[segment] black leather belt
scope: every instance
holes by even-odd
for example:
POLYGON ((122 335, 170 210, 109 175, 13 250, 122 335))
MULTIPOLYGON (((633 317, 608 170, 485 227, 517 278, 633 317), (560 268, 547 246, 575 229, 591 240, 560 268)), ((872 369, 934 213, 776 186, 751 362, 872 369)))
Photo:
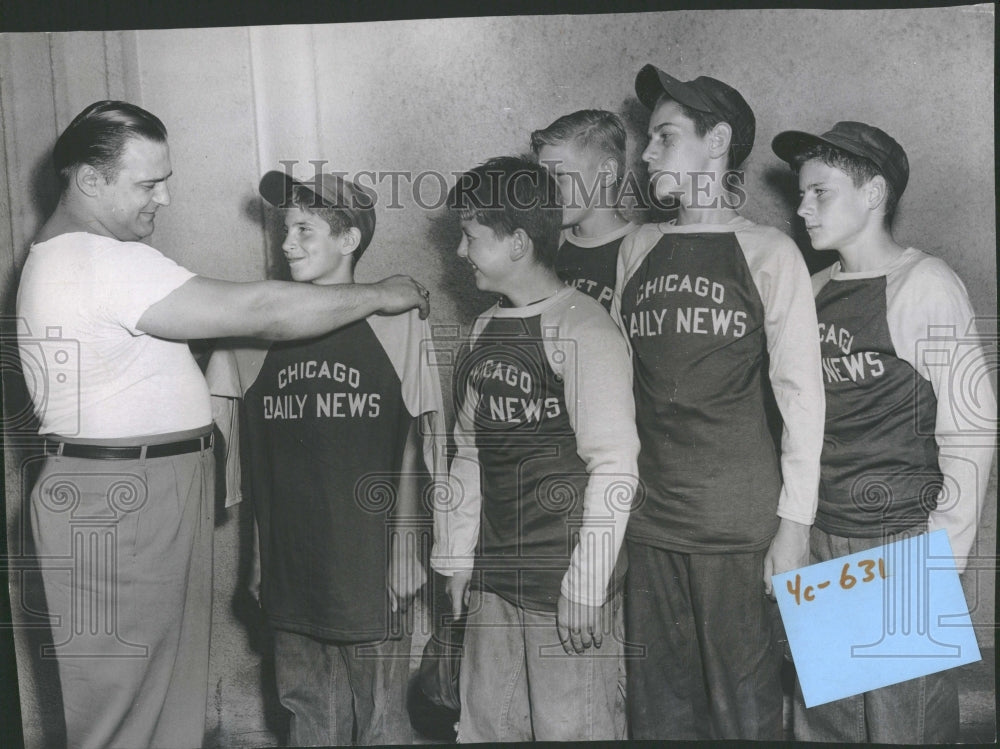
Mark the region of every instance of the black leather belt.
POLYGON ((144 446, 146 458, 156 458, 173 456, 211 449, 213 445, 213 433, 202 437, 168 443, 133 446, 108 446, 62 442, 46 440, 45 447, 46 454, 82 458, 108 460, 140 458, 144 446))

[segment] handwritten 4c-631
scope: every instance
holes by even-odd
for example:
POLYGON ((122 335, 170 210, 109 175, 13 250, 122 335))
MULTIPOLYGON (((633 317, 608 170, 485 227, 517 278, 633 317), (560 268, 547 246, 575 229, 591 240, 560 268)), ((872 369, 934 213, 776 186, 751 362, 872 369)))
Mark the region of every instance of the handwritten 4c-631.
MULTIPOLYGON (((882 557, 873 560, 867 559, 858 561, 855 565, 862 573, 860 581, 851 571, 852 564, 845 563, 841 571, 839 582, 840 587, 845 590, 853 588, 858 582, 864 583, 873 581, 877 578, 885 579, 887 575, 882 557)), ((786 585, 789 594, 795 598, 796 605, 800 605, 804 601, 808 602, 815 600, 815 591, 826 588, 832 583, 829 579, 814 585, 808 585, 803 588, 800 574, 796 574, 794 580, 788 579, 786 585)))

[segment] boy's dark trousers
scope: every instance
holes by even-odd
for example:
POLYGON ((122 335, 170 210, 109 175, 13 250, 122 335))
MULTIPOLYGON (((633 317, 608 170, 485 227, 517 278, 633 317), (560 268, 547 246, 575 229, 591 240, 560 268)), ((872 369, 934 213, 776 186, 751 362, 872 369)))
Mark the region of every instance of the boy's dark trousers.
POLYGON ((628 715, 632 739, 723 739, 782 740, 782 694, 780 679, 782 655, 775 638, 776 604, 764 596, 762 576, 766 549, 749 553, 717 554, 685 554, 629 542, 626 608, 626 632, 629 643, 645 651, 627 658, 628 690, 628 715))

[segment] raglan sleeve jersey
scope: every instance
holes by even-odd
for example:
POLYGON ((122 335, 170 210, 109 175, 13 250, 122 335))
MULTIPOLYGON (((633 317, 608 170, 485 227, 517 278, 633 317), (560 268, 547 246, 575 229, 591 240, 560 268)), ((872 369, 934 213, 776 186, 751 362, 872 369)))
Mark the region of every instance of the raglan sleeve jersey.
POLYGON ((817 526, 836 535, 869 537, 927 522, 930 530, 946 528, 959 571, 965 568, 988 483, 995 442, 996 399, 988 378, 983 336, 978 331, 964 284, 942 260, 910 248, 891 266, 874 272, 845 273, 837 263, 814 276, 827 410, 817 526))
POLYGON ((567 289, 542 302, 519 308, 493 308, 475 321, 469 349, 457 374, 463 387, 455 426, 456 454, 450 476, 453 507, 442 525, 447 529, 435 542, 435 568, 443 572, 478 569, 484 586, 521 607, 554 611, 560 593, 573 601, 590 605, 603 604, 623 539, 637 480, 635 463, 638 450, 628 360, 624 341, 599 304, 574 289, 567 289))
POLYGON ((638 467, 647 498, 629 523, 628 538, 641 543, 689 553, 751 551, 765 547, 774 535, 779 517, 811 525, 816 509, 824 404, 818 347, 815 341, 816 319, 806 266, 795 244, 780 231, 738 218, 724 225, 647 224, 624 240, 621 248, 612 316, 628 338, 633 358, 637 423, 642 446, 638 467), (783 419, 780 464, 768 429, 765 404, 768 383, 783 419))

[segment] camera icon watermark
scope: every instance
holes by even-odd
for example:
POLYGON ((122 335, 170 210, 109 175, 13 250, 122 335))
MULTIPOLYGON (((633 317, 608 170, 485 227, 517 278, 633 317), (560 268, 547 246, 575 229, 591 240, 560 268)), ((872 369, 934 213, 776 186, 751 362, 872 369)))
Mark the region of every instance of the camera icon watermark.
POLYGON ((85 473, 68 473, 60 471, 57 463, 44 468, 33 491, 32 511, 34 519, 37 556, 30 567, 42 571, 54 644, 41 646, 41 658, 89 658, 93 657, 144 658, 150 653, 148 644, 130 641, 122 634, 123 590, 129 586, 134 572, 124 573, 131 560, 137 516, 148 505, 149 489, 144 474, 121 470, 92 471, 85 473))
POLYGON ((22 378, 31 402, 14 404, 10 412, 4 412, 2 426, 6 438, 33 436, 37 434, 37 419, 58 426, 54 430, 64 436, 73 436, 79 433, 81 392, 80 345, 78 340, 64 335, 61 327, 51 326, 34 334, 23 319, 7 317, 0 322, 0 365, 5 384, 22 378))
POLYGON ((973 444, 986 440, 992 440, 998 426, 995 395, 995 384, 1000 362, 997 345, 997 318, 975 318, 964 331, 953 325, 928 326, 927 335, 916 342, 915 359, 918 371, 922 368, 938 381, 937 404, 917 398, 914 422, 918 434, 933 434, 939 437, 959 437, 973 444), (934 425, 928 432, 927 425, 934 425), (933 408, 934 413, 926 413, 933 408))
POLYGON ((574 399, 565 397, 565 388, 576 384, 580 375, 576 341, 559 335, 558 327, 547 327, 533 332, 526 321, 514 318, 497 318, 496 330, 491 324, 472 342, 462 336, 458 325, 437 325, 432 330, 432 340, 421 342, 421 354, 445 386, 450 383, 456 411, 467 415, 476 425, 478 442, 483 446, 499 439, 514 444, 535 443, 544 435, 539 446, 546 446, 551 438, 572 435, 576 404, 574 399))

